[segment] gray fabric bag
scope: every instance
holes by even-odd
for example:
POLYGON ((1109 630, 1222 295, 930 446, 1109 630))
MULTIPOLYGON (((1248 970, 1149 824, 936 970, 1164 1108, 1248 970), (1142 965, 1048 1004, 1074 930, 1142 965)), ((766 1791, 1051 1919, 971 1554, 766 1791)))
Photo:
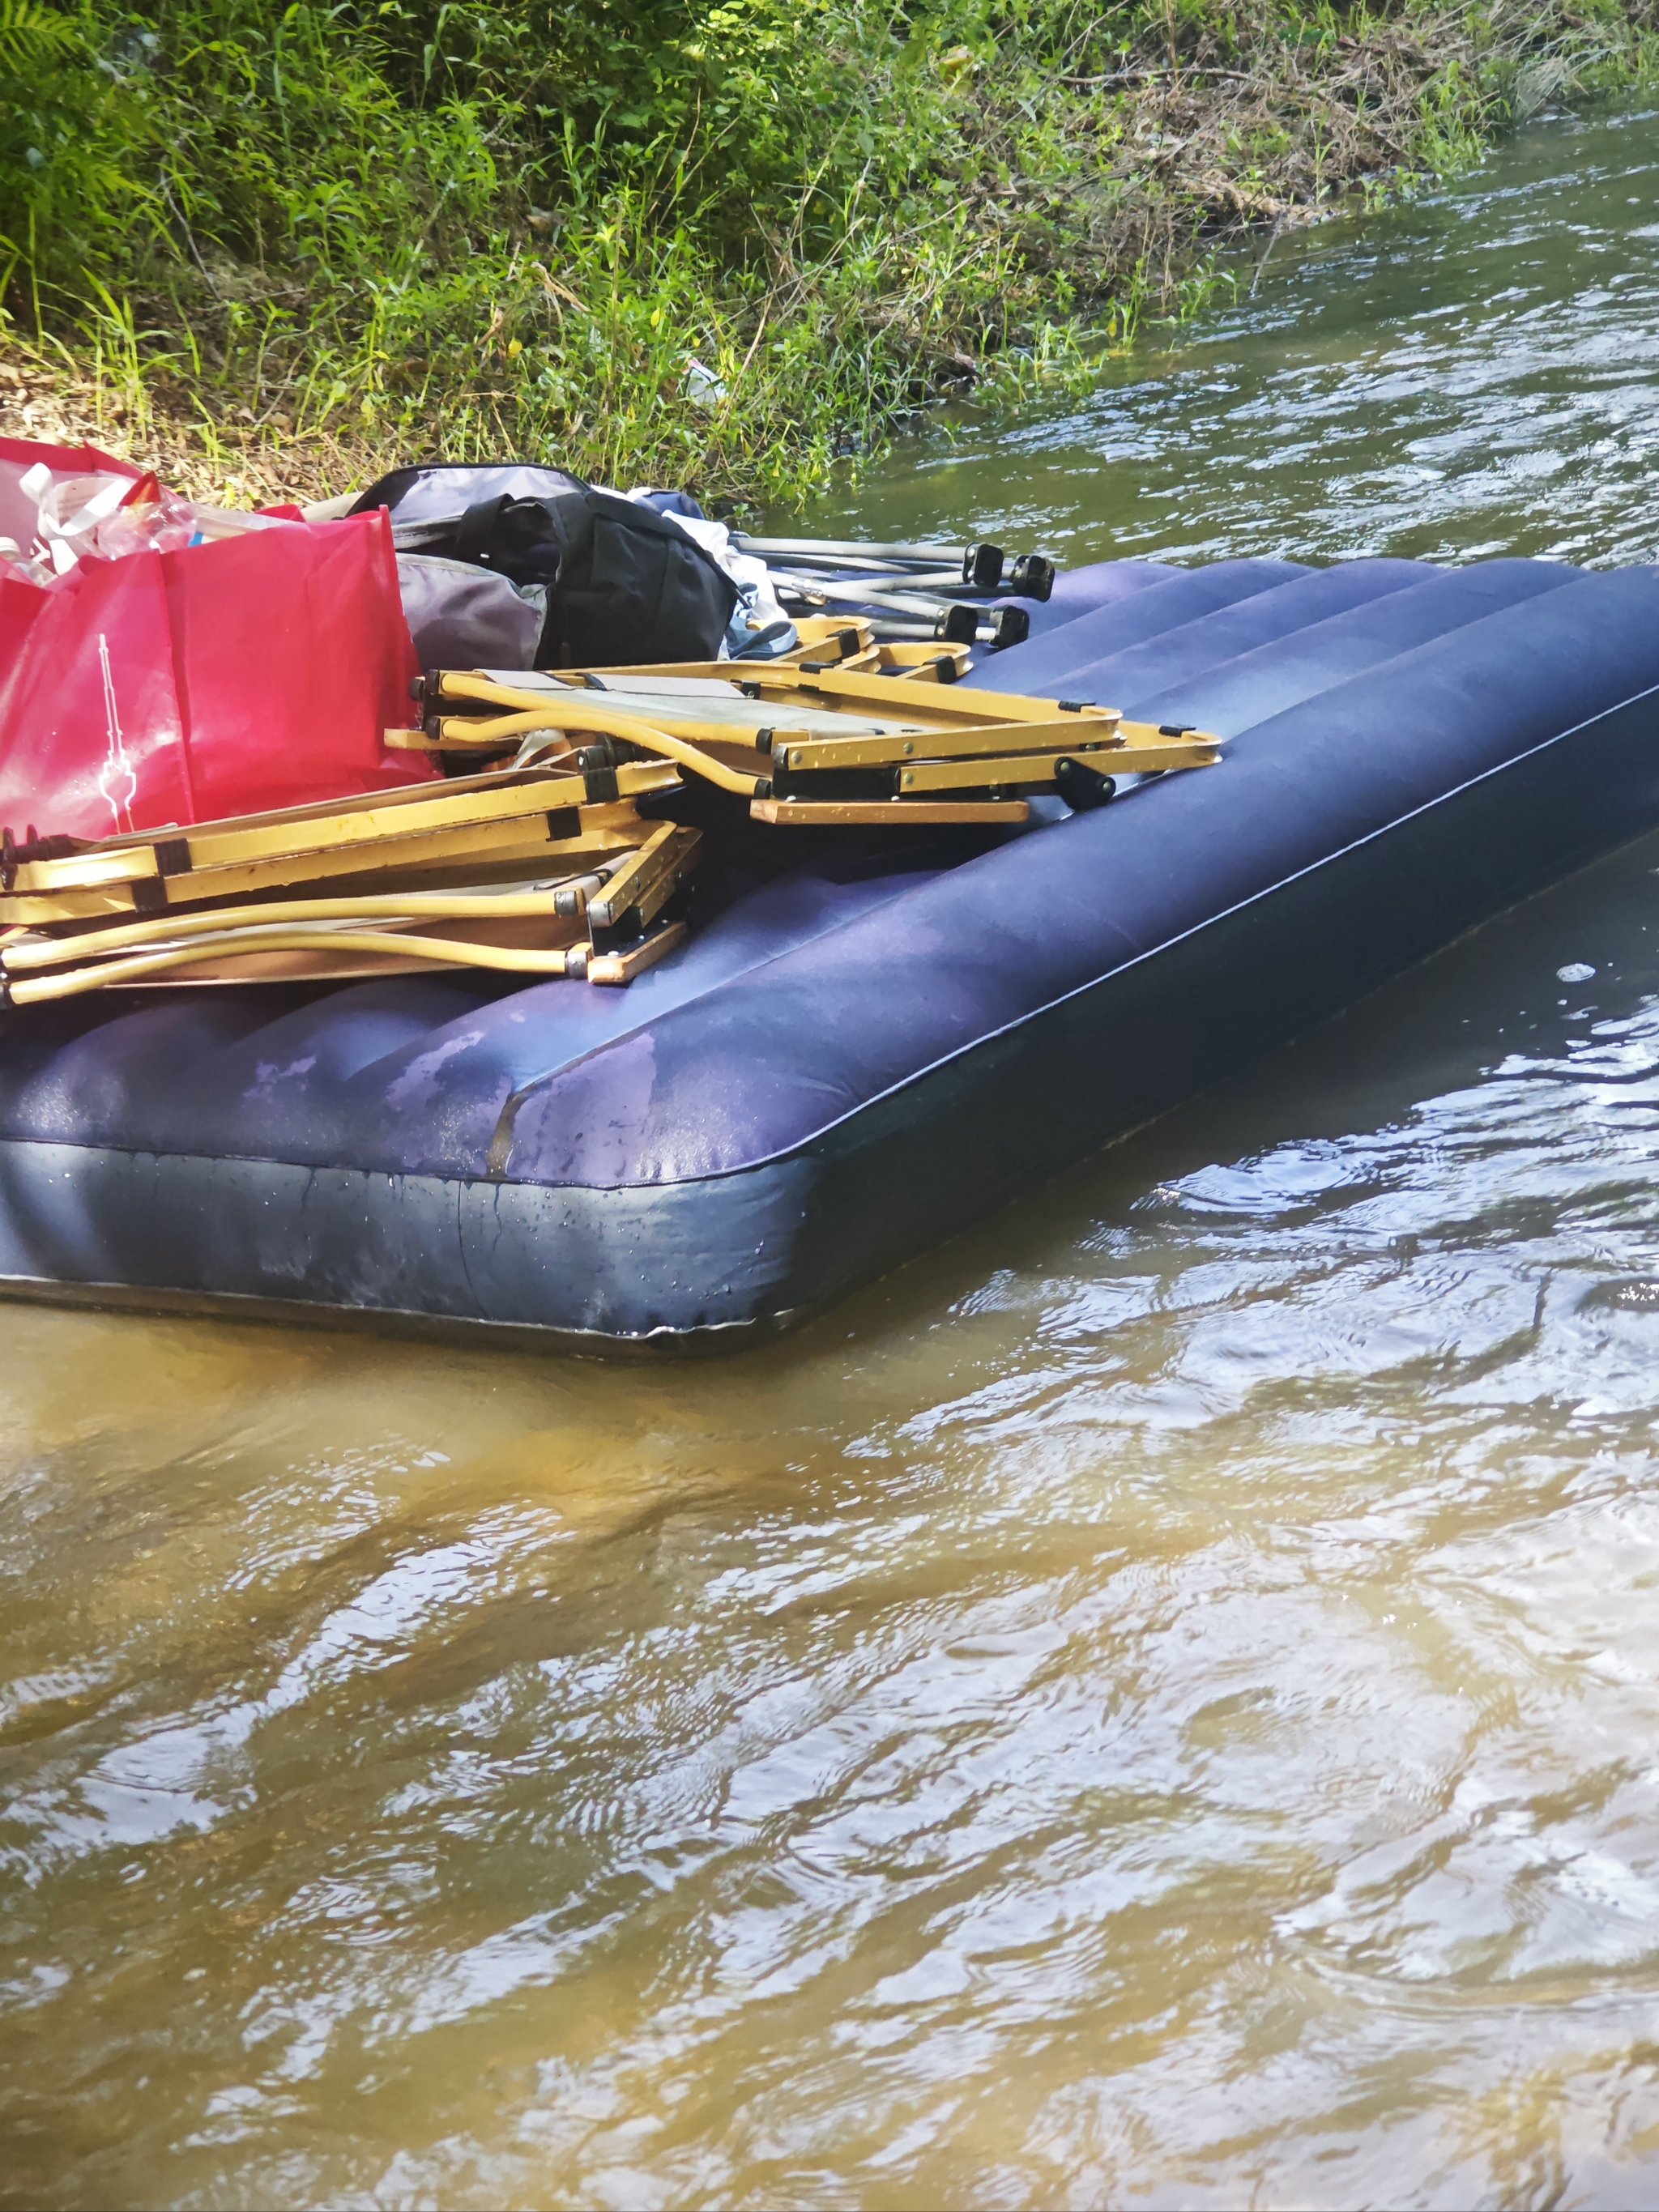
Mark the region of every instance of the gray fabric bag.
POLYGON ((544 586, 515 584, 501 573, 439 555, 399 550, 397 560, 404 611, 422 669, 528 669, 535 666, 537 649, 546 617, 547 592, 544 586))

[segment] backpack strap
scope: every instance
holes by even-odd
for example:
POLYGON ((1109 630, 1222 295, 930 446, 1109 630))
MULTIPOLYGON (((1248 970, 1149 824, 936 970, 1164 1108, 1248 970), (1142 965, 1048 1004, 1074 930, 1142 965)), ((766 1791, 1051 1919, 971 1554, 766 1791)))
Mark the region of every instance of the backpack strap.
POLYGON ((490 566, 490 544, 497 534, 501 518, 513 502, 508 495, 502 495, 476 502, 465 509, 453 526, 450 549, 451 557, 480 566, 490 566))
POLYGON ((395 511, 397 506, 422 471, 416 466, 405 466, 388 472, 377 479, 356 498, 349 510, 353 516, 383 507, 395 511))
POLYGON ((514 541, 514 519, 528 510, 538 510, 550 526, 560 549, 561 568, 568 567, 591 539, 592 521, 584 494, 573 492, 532 498, 503 495, 481 501, 466 508, 454 526, 450 550, 453 557, 490 568, 511 566, 501 557, 514 541))

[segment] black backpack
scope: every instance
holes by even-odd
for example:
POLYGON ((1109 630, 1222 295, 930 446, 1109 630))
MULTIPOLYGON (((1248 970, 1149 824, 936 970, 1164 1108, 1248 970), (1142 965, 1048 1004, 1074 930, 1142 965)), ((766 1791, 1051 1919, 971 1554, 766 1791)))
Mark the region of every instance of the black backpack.
POLYGON ((549 609, 536 657, 540 666, 613 665, 714 659, 738 600, 738 587, 701 545, 652 506, 594 488, 561 470, 524 465, 469 466, 437 465, 393 470, 358 497, 352 513, 388 507, 398 550, 436 555, 495 570, 517 584, 545 586, 549 609))

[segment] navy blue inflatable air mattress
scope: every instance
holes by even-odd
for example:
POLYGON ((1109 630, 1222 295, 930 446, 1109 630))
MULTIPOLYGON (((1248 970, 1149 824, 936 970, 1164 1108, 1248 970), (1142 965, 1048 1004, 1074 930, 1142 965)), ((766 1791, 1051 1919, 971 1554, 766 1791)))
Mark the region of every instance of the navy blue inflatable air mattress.
POLYGON ((351 987, 110 994, 6 1015, 0 1051, 0 1286, 26 1294, 526 1330, 591 1349, 731 1345, 803 1317, 1173 1103, 1522 895, 1659 822, 1659 574, 1503 560, 1453 571, 1381 558, 1322 569, 1253 559, 1192 570, 1115 563, 1066 575, 1026 644, 991 659, 969 682, 1106 703, 1220 732, 1231 743, 1218 768, 1143 783, 1111 806, 969 848, 949 840, 769 849, 787 872, 732 881, 680 953, 623 992, 561 981, 517 989, 472 977, 392 978, 351 987))

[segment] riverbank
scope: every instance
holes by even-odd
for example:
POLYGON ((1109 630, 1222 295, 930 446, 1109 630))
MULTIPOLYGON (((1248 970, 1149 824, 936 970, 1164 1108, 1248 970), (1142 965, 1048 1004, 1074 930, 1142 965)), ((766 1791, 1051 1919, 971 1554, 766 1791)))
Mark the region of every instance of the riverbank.
POLYGON ((187 0, 130 15, 100 0, 58 13, 33 0, 0 0, 0 433, 87 435, 156 464, 174 483, 242 499, 337 489, 411 453, 553 453, 604 481, 692 482, 717 495, 787 501, 943 396, 969 392, 993 406, 1086 377, 1100 349, 1197 297, 1217 252, 1468 162, 1498 131, 1552 102, 1640 81, 1658 50, 1654 0, 1540 0, 1524 7, 1276 5, 1243 15, 1210 0, 1086 14, 1067 0, 1012 0, 1000 13, 951 5, 904 18, 857 0, 756 0, 586 10, 401 6, 359 18, 300 3, 276 17, 234 0, 187 0))

